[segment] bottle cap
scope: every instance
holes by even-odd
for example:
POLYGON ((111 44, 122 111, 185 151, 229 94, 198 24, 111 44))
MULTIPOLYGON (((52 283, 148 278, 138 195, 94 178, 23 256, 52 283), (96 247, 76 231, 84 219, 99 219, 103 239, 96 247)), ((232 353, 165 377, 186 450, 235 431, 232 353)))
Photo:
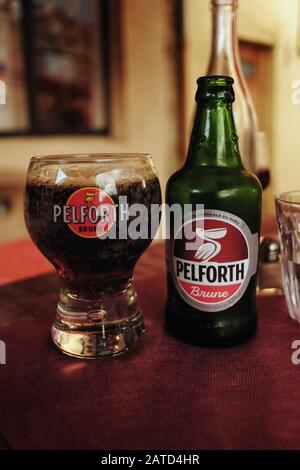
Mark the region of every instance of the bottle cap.
POLYGON ((226 5, 230 6, 237 7, 238 1, 239 0, 211 0, 212 5, 215 6, 226 6, 226 5))
POLYGON ((259 258, 261 262, 277 262, 279 261, 280 253, 280 246, 278 241, 268 237, 263 237, 260 243, 260 247, 259 258))

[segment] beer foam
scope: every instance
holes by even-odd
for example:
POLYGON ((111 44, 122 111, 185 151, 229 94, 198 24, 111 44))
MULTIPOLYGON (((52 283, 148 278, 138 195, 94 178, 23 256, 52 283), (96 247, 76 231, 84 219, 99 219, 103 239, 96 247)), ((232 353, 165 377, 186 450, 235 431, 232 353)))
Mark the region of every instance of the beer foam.
POLYGON ((98 170, 94 166, 93 169, 75 167, 61 167, 53 169, 48 167, 40 168, 37 171, 29 172, 27 176, 27 184, 43 186, 76 187, 95 186, 104 190, 111 195, 118 192, 118 186, 128 186, 157 179, 157 173, 151 165, 140 168, 138 172, 132 167, 115 168, 105 172, 102 165, 98 170))

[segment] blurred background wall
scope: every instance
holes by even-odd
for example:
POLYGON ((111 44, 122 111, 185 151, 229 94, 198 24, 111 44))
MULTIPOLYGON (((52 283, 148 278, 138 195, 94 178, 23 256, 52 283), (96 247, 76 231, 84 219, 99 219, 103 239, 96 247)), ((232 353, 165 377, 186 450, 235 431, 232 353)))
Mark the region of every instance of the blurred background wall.
MULTIPOLYGON (((0 241, 27 236, 23 222, 22 205, 23 181, 30 157, 37 154, 105 152, 150 152, 153 156, 163 189, 169 176, 184 160, 194 108, 195 82, 198 76, 205 74, 210 50, 211 34, 211 21, 209 0, 109 0, 109 26, 104 31, 109 37, 109 85, 106 91, 109 95, 109 121, 108 132, 104 135, 75 133, 71 135, 58 134, 46 135, 0 135, 0 241)), ((280 190, 299 188, 300 163, 298 158, 300 119, 300 105, 292 104, 292 82, 300 78, 299 0, 239 0, 238 29, 244 61, 253 61, 258 72, 253 77, 249 76, 249 82, 261 122, 269 137, 272 178, 272 184, 265 193, 264 209, 266 214, 273 211, 272 194, 280 190)), ((0 105, 2 116, 5 111, 4 105, 0 105)), ((2 37, 0 33, 0 56, 2 37)))
MULTIPOLYGON (((300 185, 299 181, 300 171, 299 148, 300 105, 292 104, 293 82, 300 79, 300 2, 296 0, 239 0, 238 17, 238 36, 242 42, 241 53, 243 61, 245 50, 242 43, 250 44, 256 53, 257 64, 258 72, 262 77, 258 82, 247 78, 254 100, 261 130, 267 131, 270 150, 270 158, 272 183, 266 190, 264 194, 264 213, 273 213, 273 193, 290 189, 298 189, 300 185)), ((190 123, 189 119, 192 114, 195 78, 201 74, 205 73, 210 53, 211 29, 211 23, 208 19, 210 0, 184 0, 184 69, 185 134, 187 139, 190 123)))

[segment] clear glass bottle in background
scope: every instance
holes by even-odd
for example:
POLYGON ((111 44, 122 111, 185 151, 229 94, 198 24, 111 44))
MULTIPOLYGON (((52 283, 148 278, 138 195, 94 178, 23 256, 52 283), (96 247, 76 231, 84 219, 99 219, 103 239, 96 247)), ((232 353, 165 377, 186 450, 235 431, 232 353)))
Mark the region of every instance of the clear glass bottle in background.
POLYGON ((261 183, 264 190, 269 184, 270 182, 270 147, 267 133, 262 131, 256 132, 255 145, 255 161, 256 165, 255 172, 261 183))
POLYGON ((234 117, 239 137, 239 145, 244 165, 252 172, 257 173, 257 165, 255 148, 256 146, 256 134, 258 130, 258 126, 256 114, 249 90, 242 69, 237 36, 236 23, 236 18, 237 0, 211 0, 213 19, 213 25, 211 54, 208 68, 207 75, 226 75, 231 76, 234 80, 234 90, 236 99, 233 107, 234 117))

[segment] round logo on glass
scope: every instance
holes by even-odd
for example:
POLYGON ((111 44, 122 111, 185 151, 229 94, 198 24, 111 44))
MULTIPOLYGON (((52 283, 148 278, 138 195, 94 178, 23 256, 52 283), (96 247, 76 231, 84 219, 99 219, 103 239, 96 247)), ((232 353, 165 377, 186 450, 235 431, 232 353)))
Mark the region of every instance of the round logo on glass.
POLYGON ((64 209, 66 212, 66 220, 69 227, 76 235, 85 238, 99 238, 110 230, 115 220, 115 211, 114 202, 110 196, 104 191, 98 188, 92 187, 83 187, 72 194, 69 198, 64 209))

